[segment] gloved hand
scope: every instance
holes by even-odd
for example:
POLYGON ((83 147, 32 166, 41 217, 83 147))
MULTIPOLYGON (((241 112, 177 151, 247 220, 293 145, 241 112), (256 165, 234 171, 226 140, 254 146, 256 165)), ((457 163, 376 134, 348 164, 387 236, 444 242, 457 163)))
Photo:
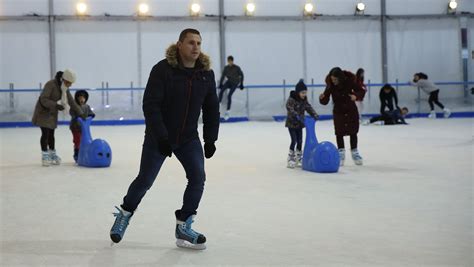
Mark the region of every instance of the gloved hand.
POLYGON ((88 117, 95 118, 95 114, 89 114, 88 117))
POLYGON ((170 142, 167 140, 163 140, 158 142, 158 148, 161 154, 165 156, 171 157, 172 155, 172 148, 170 142))
POLYGON ((57 104, 56 105, 56 109, 60 111, 63 111, 65 109, 63 105, 57 104))
POLYGON ((242 84, 240 84, 240 90, 243 90, 244 89, 244 85, 242 84))
POLYGON ((212 157, 214 154, 216 150, 215 144, 212 142, 210 143, 205 143, 204 146, 205 157, 208 159, 212 157))

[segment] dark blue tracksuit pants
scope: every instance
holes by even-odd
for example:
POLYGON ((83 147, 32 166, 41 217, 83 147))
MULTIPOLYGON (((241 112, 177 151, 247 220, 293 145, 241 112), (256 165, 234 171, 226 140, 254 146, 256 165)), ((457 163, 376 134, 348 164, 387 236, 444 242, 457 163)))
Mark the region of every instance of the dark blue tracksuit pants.
MULTIPOLYGON (((205 181, 204 160, 203 149, 199 138, 197 138, 177 146, 173 146, 173 153, 180 162, 185 170, 188 183, 184 193, 183 204, 180 213, 180 218, 177 219, 184 221, 191 215, 196 214, 203 192, 205 181)), ((146 134, 142 150, 141 160, 139 174, 131 184, 126 195, 123 200, 122 208, 127 211, 134 212, 138 206, 148 189, 150 189, 158 174, 162 165, 166 158, 159 151, 155 139, 146 134)))
POLYGON ((219 104, 222 101, 225 90, 230 89, 229 93, 228 94, 227 106, 227 110, 230 110, 231 108, 232 100, 232 96, 233 94, 236 90, 238 84, 234 84, 229 81, 226 81, 220 90, 219 95, 219 104))

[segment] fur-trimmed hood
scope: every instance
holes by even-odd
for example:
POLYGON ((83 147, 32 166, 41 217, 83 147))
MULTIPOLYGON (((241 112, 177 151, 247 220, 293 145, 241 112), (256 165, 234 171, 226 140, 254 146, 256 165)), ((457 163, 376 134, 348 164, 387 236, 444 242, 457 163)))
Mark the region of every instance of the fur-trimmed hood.
MULTIPOLYGON (((176 44, 172 44, 167 48, 166 53, 166 59, 169 64, 174 68, 181 68, 182 66, 180 63, 178 52, 178 49, 176 44)), ((205 54, 202 51, 196 63, 196 67, 202 69, 206 71, 210 71, 211 67, 210 57, 205 54)))

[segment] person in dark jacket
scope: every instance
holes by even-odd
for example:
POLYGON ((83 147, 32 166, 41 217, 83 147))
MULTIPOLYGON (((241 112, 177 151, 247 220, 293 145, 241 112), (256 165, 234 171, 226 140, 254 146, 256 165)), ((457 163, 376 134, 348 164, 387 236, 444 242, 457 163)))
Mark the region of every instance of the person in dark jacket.
POLYGON ((383 115, 385 112, 387 107, 389 111, 393 111, 395 106, 396 109, 400 109, 399 105, 398 107, 398 98, 396 90, 389 84, 385 84, 381 89, 379 93, 380 102, 381 102, 380 114, 383 115))
POLYGON ((382 121, 385 125, 404 124, 408 124, 405 120, 405 116, 407 115, 409 111, 407 107, 403 107, 403 108, 390 111, 385 111, 384 114, 377 116, 373 117, 369 120, 367 124, 369 124, 374 123, 378 121, 382 121))
POLYGON ((206 177, 204 167, 204 157, 210 159, 216 151, 215 143, 218 137, 219 121, 219 104, 217 96, 214 73, 210 67, 210 60, 208 56, 201 52, 201 36, 198 30, 192 29, 186 29, 181 32, 178 43, 170 46, 166 52, 166 58, 153 67, 143 96, 143 106, 146 128, 139 173, 131 184, 120 208, 117 207, 116 220, 110 232, 111 240, 116 243, 122 239, 130 219, 146 192, 152 185, 166 157, 171 157, 173 153, 184 168, 188 182, 184 195, 182 207, 175 211, 176 223, 175 234, 178 246, 196 249, 205 249, 206 236, 193 230, 192 226, 203 192, 206 177), (202 109, 204 152, 198 135, 197 127, 202 109))
POLYGON ((302 148, 302 132, 305 125, 304 118, 305 111, 309 113, 314 119, 318 119, 318 115, 311 105, 309 103, 307 99, 307 87, 301 79, 295 86, 295 90, 290 92, 290 96, 287 101, 286 105, 287 113, 287 117, 285 125, 288 128, 291 140, 287 162, 287 168, 293 168, 296 166, 301 166, 302 148), (296 145, 296 151, 294 150, 296 145))
POLYGON ((76 81, 76 75, 72 70, 66 69, 66 70, 57 72, 54 79, 51 80, 46 83, 36 104, 32 120, 33 124, 40 127, 42 135, 41 134, 40 142, 42 153, 42 166, 58 165, 61 163, 61 159, 57 154, 55 148, 55 130, 58 124, 58 114, 60 110, 67 114, 70 109, 74 110, 81 116, 81 111, 79 107, 75 102, 68 88, 76 81))
POLYGON ((74 96, 75 101, 78 105, 82 111, 82 115, 72 109, 70 111, 71 118, 70 125, 70 129, 73 136, 74 151, 73 156, 76 163, 78 159, 79 150, 81 139, 81 125, 78 119, 80 117, 84 118, 85 117, 90 117, 94 118, 95 114, 87 103, 89 96, 86 90, 77 90, 74 96))
POLYGON ((228 89, 230 90, 228 94, 227 104, 227 108, 224 116, 225 120, 229 119, 232 100, 232 96, 238 86, 239 86, 242 91, 244 88, 243 82, 244 80, 244 75, 241 69, 238 65, 234 64, 234 60, 233 56, 228 56, 227 59, 228 65, 224 67, 221 77, 219 85, 220 90, 219 95, 219 102, 221 102, 223 98, 224 92, 228 89), (225 79, 225 84, 224 82, 225 79))
POLYGON ((320 96, 320 103, 324 105, 328 104, 331 96, 334 104, 333 111, 333 116, 336 138, 341 161, 340 163, 342 167, 345 159, 345 149, 343 137, 349 135, 350 137, 351 152, 354 162, 358 165, 362 165, 363 161, 358 151, 357 143, 358 145, 359 116, 355 101, 362 98, 365 92, 363 90, 356 81, 355 75, 348 71, 344 71, 338 67, 334 67, 329 73, 326 78, 326 89, 320 96))

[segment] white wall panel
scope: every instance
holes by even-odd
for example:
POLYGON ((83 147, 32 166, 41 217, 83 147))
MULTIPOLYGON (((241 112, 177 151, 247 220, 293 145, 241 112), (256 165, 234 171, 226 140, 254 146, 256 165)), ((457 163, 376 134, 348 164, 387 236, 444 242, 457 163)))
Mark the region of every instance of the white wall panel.
POLYGON ((138 78, 137 69, 137 42, 136 23, 130 22, 104 22, 82 21, 64 21, 56 23, 57 34, 56 38, 57 60, 57 69, 61 70, 65 68, 70 68, 77 72, 78 79, 74 87, 100 87, 102 81, 109 81, 109 87, 121 87, 128 86, 131 81, 137 82, 138 78))
MULTIPOLYGON (((468 40, 470 49, 469 50, 469 79, 472 81, 474 81, 474 19, 470 19, 468 22, 468 29, 469 27, 468 33, 469 37, 468 40)), ((474 85, 471 85, 470 88, 473 87, 474 87, 474 85)))
POLYGON ((459 21, 456 19, 440 19, 436 20, 397 20, 389 21, 388 28, 388 49, 389 81, 398 78, 402 81, 406 81, 412 78, 413 74, 420 71, 427 73, 434 81, 452 81, 459 80, 463 77, 460 71, 461 62, 460 60, 459 21))
POLYGON ((331 68, 337 66, 355 73, 360 66, 366 70, 366 79, 370 79, 377 82, 381 80, 381 64, 380 23, 376 21, 316 21, 314 22, 308 22, 306 26, 307 32, 308 78, 314 78, 316 83, 324 83, 325 78, 331 68))
POLYGON ((0 23, 0 88, 8 88, 8 83, 14 83, 16 88, 38 88, 40 82, 46 82, 50 77, 48 24, 44 22, 6 22, 4 21, 0 23))
POLYGON ((4 16, 7 15, 12 16, 16 16, 30 14, 34 13, 42 15, 48 15, 48 0, 2 0, 0 3, 0 16, 4 16))

